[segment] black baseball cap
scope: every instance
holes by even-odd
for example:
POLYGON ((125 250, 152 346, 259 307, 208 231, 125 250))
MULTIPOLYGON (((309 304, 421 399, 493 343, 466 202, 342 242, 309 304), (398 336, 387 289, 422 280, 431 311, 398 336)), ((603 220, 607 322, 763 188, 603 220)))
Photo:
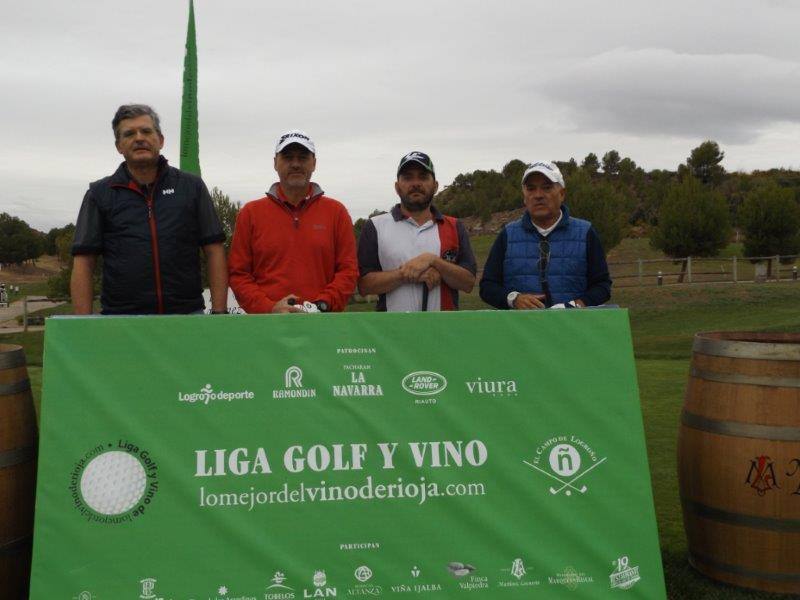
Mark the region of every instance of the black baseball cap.
POLYGON ((404 156, 400 161, 397 171, 397 175, 399 178, 400 173, 405 166, 412 162, 418 164, 430 172, 435 177, 434 167, 431 159, 427 154, 417 151, 412 151, 404 156))

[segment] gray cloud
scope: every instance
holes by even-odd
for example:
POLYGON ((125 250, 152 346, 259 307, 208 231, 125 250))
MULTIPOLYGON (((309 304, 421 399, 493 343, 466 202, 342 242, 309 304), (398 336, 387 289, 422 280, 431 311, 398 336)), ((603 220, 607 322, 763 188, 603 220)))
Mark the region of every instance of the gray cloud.
MULTIPOLYGON (((195 0, 198 40, 201 165, 206 182, 242 202, 260 196, 273 179, 272 150, 277 134, 297 126, 313 135, 320 151, 316 179, 357 217, 395 202, 392 179, 398 158, 415 147, 433 155, 441 185, 447 185, 460 172, 501 167, 510 159, 581 157, 615 148, 647 168, 673 168, 706 136, 725 144, 728 169, 793 165, 800 128, 790 106, 798 92, 795 66, 800 60, 795 31, 800 5, 776 0, 755 8, 745 0, 609 2, 507 0, 500 5, 479 0, 409 0, 399 4, 363 0, 274 2, 195 0)), ((44 230, 73 220, 88 182, 111 173, 121 159, 115 151, 109 122, 117 105, 132 101, 151 103, 160 112, 166 140, 165 156, 177 164, 187 2, 96 0, 39 1, 14 5, 0 22, 0 132, 0 211, 9 210, 44 230)))
POLYGON ((665 48, 630 49, 618 48, 576 63, 548 81, 538 90, 550 99, 569 108, 577 126, 580 130, 618 132, 647 136, 658 135, 711 138, 724 143, 741 144, 756 140, 768 126, 783 122, 800 122, 796 99, 800 94, 800 63, 758 55, 735 54, 703 55, 684 54, 665 48))

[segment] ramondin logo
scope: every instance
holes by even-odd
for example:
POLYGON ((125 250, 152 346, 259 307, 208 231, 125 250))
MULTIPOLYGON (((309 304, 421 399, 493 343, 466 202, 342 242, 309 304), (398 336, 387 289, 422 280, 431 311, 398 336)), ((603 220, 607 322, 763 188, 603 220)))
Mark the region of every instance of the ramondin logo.
POLYGON ((207 383, 199 392, 187 393, 178 393, 178 401, 192 404, 199 403, 197 404, 207 405, 213 401, 225 401, 230 402, 234 400, 249 399, 255 398, 255 394, 248 390, 233 392, 221 391, 215 392, 210 383, 207 383))
POLYGON ((144 514, 158 490, 158 464, 149 452, 126 440, 119 440, 115 443, 99 444, 85 453, 71 470, 69 489, 75 507, 87 521, 105 524, 118 524, 128 522, 144 514))
POLYGON ((446 389, 447 385, 447 381, 443 375, 430 371, 419 371, 411 373, 404 377, 401 383, 402 387, 408 392, 414 395, 421 396, 428 396, 440 393, 446 389))
POLYGON ((316 397, 316 389, 312 388, 305 388, 303 385, 303 372, 301 368, 293 365, 286 369, 284 376, 284 389, 273 390, 273 398, 277 399, 284 398, 309 398, 316 397))
POLYGON ((302 369, 296 366, 290 366, 286 371, 284 376, 285 384, 285 388, 302 388, 302 382, 303 374, 302 369))

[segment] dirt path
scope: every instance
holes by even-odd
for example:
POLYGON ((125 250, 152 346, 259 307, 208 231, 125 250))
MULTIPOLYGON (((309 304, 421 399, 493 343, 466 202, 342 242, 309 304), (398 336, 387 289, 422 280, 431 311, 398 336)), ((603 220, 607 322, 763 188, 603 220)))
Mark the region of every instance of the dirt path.
MULTIPOLYGON (((22 330, 17 321, 17 317, 24 314, 24 300, 17 300, 6 308, 0 308, 0 333, 12 333, 11 328, 22 330)), ((45 296, 28 296, 28 315, 34 314, 39 311, 55 307, 65 303, 63 302, 51 302, 47 300, 45 296)))

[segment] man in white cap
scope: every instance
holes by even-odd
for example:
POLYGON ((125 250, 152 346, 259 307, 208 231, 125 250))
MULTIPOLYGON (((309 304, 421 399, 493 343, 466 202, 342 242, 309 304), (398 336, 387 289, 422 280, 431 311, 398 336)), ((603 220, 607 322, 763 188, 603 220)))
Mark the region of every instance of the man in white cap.
POLYGON ((480 297, 489 304, 500 309, 576 308, 604 304, 610 297, 611 281, 605 256, 599 237, 590 222, 570 216, 564 201, 566 196, 564 179, 557 165, 549 161, 537 161, 527 166, 522 179, 522 192, 526 211, 521 218, 506 225, 495 240, 487 259, 480 285, 480 297))
POLYGON ((228 260, 230 285, 240 306, 248 313, 269 313, 304 312, 303 303, 312 303, 321 311, 343 311, 355 288, 358 272, 352 221, 345 207, 337 200, 324 196, 321 188, 310 180, 316 165, 316 147, 308 135, 298 130, 292 130, 280 136, 275 147, 274 166, 280 181, 272 185, 266 196, 245 205, 238 216, 228 260))

